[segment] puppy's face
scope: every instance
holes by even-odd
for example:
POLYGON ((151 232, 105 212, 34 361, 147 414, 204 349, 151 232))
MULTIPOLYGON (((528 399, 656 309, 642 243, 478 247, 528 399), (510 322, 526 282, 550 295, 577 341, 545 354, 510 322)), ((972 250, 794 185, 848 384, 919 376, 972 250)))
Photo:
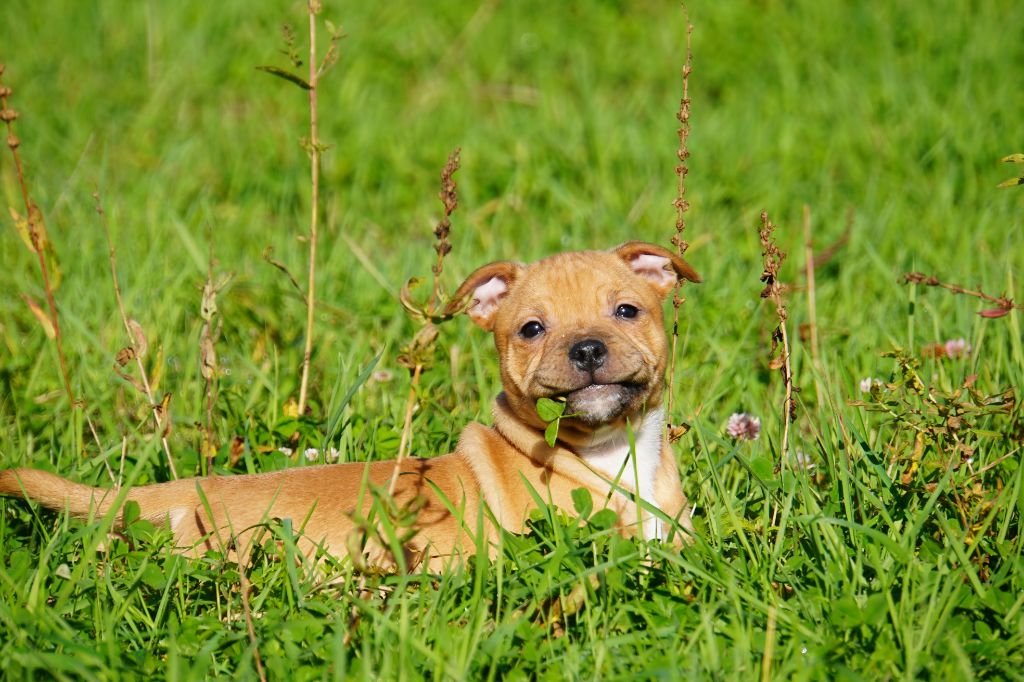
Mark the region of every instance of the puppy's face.
POLYGON ((467 312, 476 323, 494 334, 505 392, 512 409, 523 422, 539 428, 544 427, 534 406, 541 397, 566 400, 566 416, 560 434, 585 436, 602 427, 618 425, 660 402, 667 354, 661 303, 680 277, 699 282, 699 276, 679 257, 660 246, 632 241, 611 251, 562 253, 529 265, 504 262, 492 263, 474 272, 461 287, 457 298, 473 295, 467 312))

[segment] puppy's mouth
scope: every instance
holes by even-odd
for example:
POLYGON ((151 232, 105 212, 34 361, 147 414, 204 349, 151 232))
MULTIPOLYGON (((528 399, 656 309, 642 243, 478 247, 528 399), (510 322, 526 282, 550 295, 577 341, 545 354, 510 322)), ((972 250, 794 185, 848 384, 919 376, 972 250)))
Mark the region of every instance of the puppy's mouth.
POLYGON ((564 397, 566 402, 566 417, 572 417, 589 426, 598 426, 615 420, 635 405, 637 400, 643 393, 645 385, 634 382, 621 382, 619 383, 593 383, 569 392, 562 393, 560 397, 564 397))

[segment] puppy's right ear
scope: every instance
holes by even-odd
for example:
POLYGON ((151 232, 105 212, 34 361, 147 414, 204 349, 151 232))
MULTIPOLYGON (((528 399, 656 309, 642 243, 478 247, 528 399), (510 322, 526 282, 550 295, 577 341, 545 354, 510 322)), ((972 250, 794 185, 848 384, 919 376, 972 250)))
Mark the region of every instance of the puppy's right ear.
POLYGON ((501 300, 506 296, 523 269, 522 264, 506 261, 501 261, 485 265, 477 269, 464 281, 447 307, 446 313, 452 314, 464 309, 477 326, 489 332, 493 330, 494 318, 501 300))

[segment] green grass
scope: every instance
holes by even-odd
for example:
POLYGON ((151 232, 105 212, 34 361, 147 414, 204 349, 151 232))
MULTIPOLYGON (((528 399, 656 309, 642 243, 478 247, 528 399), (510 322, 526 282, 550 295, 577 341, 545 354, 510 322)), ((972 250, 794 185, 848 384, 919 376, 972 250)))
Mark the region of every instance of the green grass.
MULTIPOLYGON (((942 396, 972 374, 985 395, 1024 384, 1020 314, 984 321, 979 301, 898 283, 909 269, 1024 299, 1024 192, 994 186, 1012 174, 996 160, 1021 148, 1024 13, 1012 2, 970 3, 694 2, 689 258, 706 283, 686 290, 674 416, 693 425, 677 448, 685 489, 697 507, 697 542, 679 554, 644 548, 608 534, 599 518, 582 528, 548 513, 498 559, 442 576, 373 577, 386 595, 359 596, 350 583, 328 585, 271 556, 250 567, 258 649, 272 678, 756 678, 768 647, 777 679, 1021 678, 1024 665, 1021 413, 977 415, 962 431, 948 430, 942 396), (802 342, 793 348, 800 403, 792 446, 816 462, 813 471, 777 474, 782 386, 765 364, 773 313, 759 298, 758 212, 768 209, 788 253, 783 279, 802 286, 802 205, 810 204, 819 248, 838 238, 852 209, 851 241, 816 276, 823 370, 816 374, 802 342), (862 377, 900 378, 899 364, 880 355, 898 346, 917 357, 935 403, 900 385, 880 397, 900 419, 855 405, 862 377), (724 422, 736 410, 760 415, 765 431, 754 443, 732 443, 724 422), (974 346, 965 360, 921 358, 923 346, 962 336, 974 346), (586 592, 586 605, 556 625, 546 609, 575 590, 586 592), (916 428, 928 432, 918 467, 909 476, 916 428), (971 465, 953 448, 957 438, 973 449, 971 465)), ((298 390, 305 308, 287 280, 261 257, 267 246, 299 276, 304 270, 309 168, 298 138, 308 134, 303 93, 253 67, 284 63, 279 25, 305 25, 300 3, 8 1, 0 4, 0 46, 32 192, 45 213, 64 279, 57 293, 74 388, 88 407, 68 409, 53 348, 18 293, 45 300, 34 257, 9 228, 0 243, 0 467, 31 465, 104 485, 127 447, 126 468, 146 483, 168 475, 141 400, 110 368, 125 339, 113 297, 104 238, 89 195, 99 186, 112 221, 126 306, 147 332, 159 394, 172 391, 173 447, 179 470, 197 471, 205 388, 199 371, 200 297, 211 237, 219 271, 235 275, 220 299, 222 387, 215 411, 219 440, 243 437, 249 449, 235 471, 301 465, 271 451, 299 430, 301 447, 324 445, 331 410, 378 352, 391 380, 373 379, 358 387, 331 442, 346 460, 390 459, 397 451, 409 378, 395 359, 415 328, 396 301, 401 282, 430 272, 438 174, 451 147, 464 149, 446 284, 493 258, 530 260, 561 249, 602 248, 633 238, 667 243, 674 219, 675 124, 685 27, 675 3, 327 3, 325 15, 346 28, 340 63, 321 84, 325 209, 311 418, 287 419, 284 405, 298 390)), ((0 669, 6 677, 112 678, 150 674, 178 679, 256 675, 233 564, 173 557, 159 534, 95 551, 104 528, 0 500, 0 669)), ((445 324, 414 425, 415 454, 447 453, 468 421, 487 420, 499 378, 489 339, 463 319, 445 324)), ((7 149, 0 158, 4 203, 21 205, 7 149)), ((809 318, 803 290, 789 294, 791 336, 809 318)))

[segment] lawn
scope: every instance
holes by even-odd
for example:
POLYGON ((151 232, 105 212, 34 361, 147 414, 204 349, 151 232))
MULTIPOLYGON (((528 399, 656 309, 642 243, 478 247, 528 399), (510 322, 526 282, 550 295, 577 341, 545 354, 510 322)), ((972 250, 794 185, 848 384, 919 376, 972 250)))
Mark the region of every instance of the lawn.
MULTIPOLYGON (((1024 677, 1024 470, 1020 466, 1024 419, 1013 392, 1024 385, 1021 310, 985 319, 992 302, 902 280, 912 270, 994 296, 1024 297, 1024 188, 995 188, 1015 170, 998 159, 1023 149, 1024 11, 1009 1, 904 3, 694 1, 686 254, 705 282, 684 287, 671 418, 691 427, 675 446, 697 533, 682 553, 617 537, 600 516, 580 523, 550 509, 538 512, 531 534, 507 537, 501 555, 446 574, 358 575, 349 563, 309 571, 272 548, 242 569, 252 589, 247 619, 239 567, 216 555, 189 561, 171 553, 165 532, 140 526, 110 540, 108 522, 78 522, 17 500, 0 499, 0 674, 8 678, 256 677, 258 660, 269 679, 647 679, 1019 679, 1024 677), (784 384, 769 360, 776 308, 761 299, 760 211, 777 224, 796 400, 787 449, 783 452, 784 384), (758 440, 733 439, 725 427, 734 412, 761 419, 758 440), (813 288, 806 274, 808 233, 817 254, 813 288)), ((115 297, 104 227, 92 195, 98 192, 108 219, 125 309, 145 334, 150 388, 173 422, 166 441, 178 474, 228 473, 307 465, 307 448, 351 462, 396 457, 412 378, 397 359, 420 326, 400 306, 399 290, 408 277, 430 277, 441 167, 459 146, 458 199, 442 281, 449 291, 477 266, 495 259, 532 260, 562 249, 606 248, 634 238, 668 244, 675 224, 677 129, 687 22, 675 2, 344 3, 326 0, 321 17, 344 29, 336 64, 319 83, 320 140, 325 144, 309 410, 298 414, 306 306, 285 269, 306 289, 310 193, 306 91, 255 67, 291 68, 281 25, 291 25, 297 51, 307 50, 305 3, 7 0, 0 5, 0 56, 30 193, 44 215, 54 253, 48 259, 74 406, 66 396, 56 344, 30 305, 48 310, 38 262, 5 212, 0 253, 0 468, 32 466, 105 487, 119 475, 143 484, 172 476, 148 403, 114 360, 129 343, 115 297), (221 286, 208 335, 200 309, 207 278, 221 286), (202 339, 214 340, 216 369, 203 373, 202 339)), ((419 387, 411 450, 419 456, 449 452, 468 421, 487 421, 500 382, 490 339, 462 316, 444 323, 419 387)), ((0 185, 6 205, 25 213, 12 155, 0 148, 0 185)))

